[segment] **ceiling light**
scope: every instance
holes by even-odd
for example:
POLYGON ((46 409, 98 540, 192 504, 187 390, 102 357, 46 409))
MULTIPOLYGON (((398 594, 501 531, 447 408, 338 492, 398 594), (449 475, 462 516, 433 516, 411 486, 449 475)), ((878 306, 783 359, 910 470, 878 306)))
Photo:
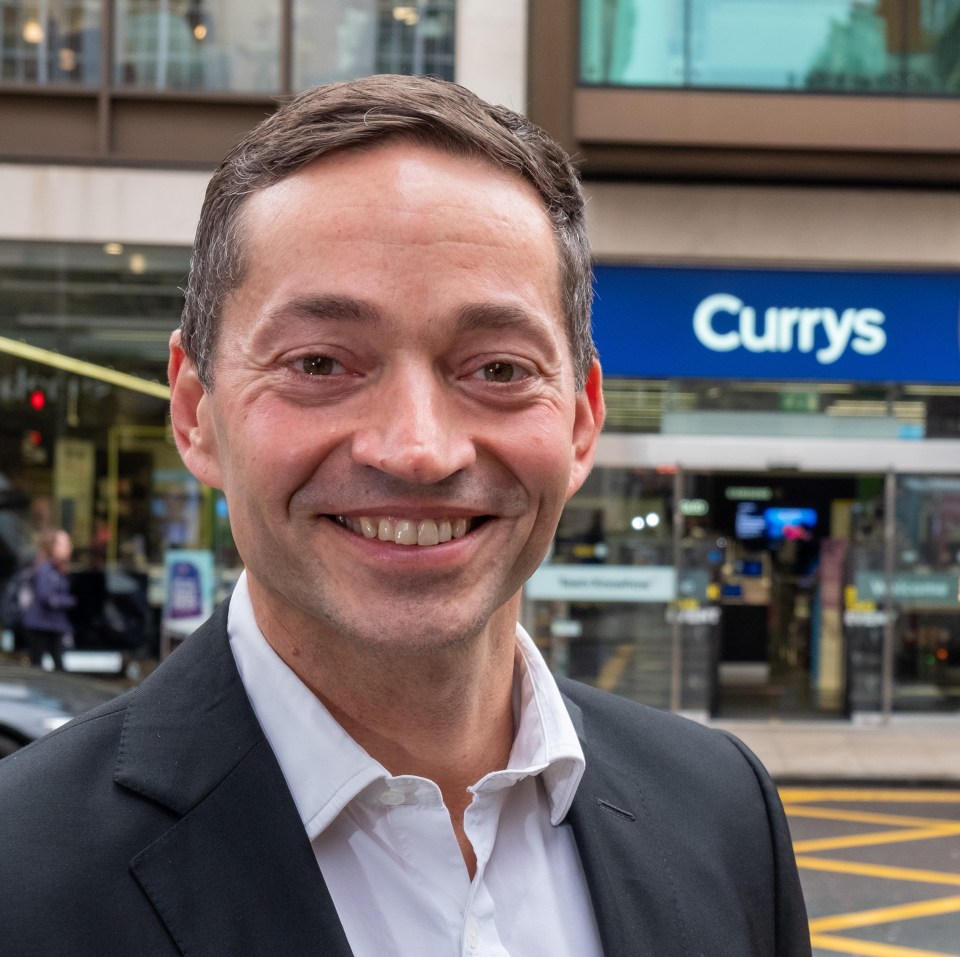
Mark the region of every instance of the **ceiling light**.
POLYGON ((393 14, 394 19, 403 23, 408 26, 413 26, 417 24, 419 20, 419 13, 416 7, 412 6, 399 6, 394 8, 393 14))
POLYGON ((42 43, 45 37, 43 27, 37 18, 32 18, 25 21, 22 32, 23 39, 28 43, 34 44, 38 44, 42 43))

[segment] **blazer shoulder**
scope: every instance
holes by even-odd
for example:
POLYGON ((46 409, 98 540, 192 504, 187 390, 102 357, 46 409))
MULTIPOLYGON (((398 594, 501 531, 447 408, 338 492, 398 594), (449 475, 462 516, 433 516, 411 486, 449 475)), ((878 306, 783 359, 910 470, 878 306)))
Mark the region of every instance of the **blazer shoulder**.
POLYGON ((670 758, 672 762, 689 760, 695 769, 708 756, 744 767, 752 762, 746 760, 749 751, 727 733, 674 713, 658 709, 597 689, 578 681, 560 678, 558 684, 581 738, 588 742, 591 751, 599 749, 622 761, 631 757, 641 760, 657 757, 670 758))

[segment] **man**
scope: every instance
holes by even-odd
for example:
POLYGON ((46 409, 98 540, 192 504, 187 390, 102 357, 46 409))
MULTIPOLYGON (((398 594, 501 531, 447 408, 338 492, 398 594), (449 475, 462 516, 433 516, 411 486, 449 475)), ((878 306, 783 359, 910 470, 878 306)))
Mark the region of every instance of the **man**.
POLYGON ((246 569, 230 601, 137 690, 0 765, 5 852, 0 891, 7 954, 336 954, 687 955, 785 957, 809 954, 803 905, 786 827, 774 788, 753 757, 724 735, 570 682, 559 689, 517 621, 520 589, 546 553, 564 504, 589 472, 603 417, 600 374, 589 333, 590 265, 578 179, 562 151, 533 125, 450 84, 425 79, 376 77, 304 93, 245 138, 213 176, 201 217, 181 330, 171 340, 172 425, 183 460, 196 477, 226 492, 234 536, 246 569))

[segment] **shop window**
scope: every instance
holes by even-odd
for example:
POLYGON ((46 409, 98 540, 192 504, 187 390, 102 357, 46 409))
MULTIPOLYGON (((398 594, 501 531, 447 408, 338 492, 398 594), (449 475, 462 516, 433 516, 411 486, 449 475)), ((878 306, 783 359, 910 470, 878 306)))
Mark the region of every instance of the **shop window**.
POLYGON ((455 0, 248 0, 241 5, 227 0, 118 0, 110 9, 108 0, 0 0, 0 83, 101 85, 101 47, 105 24, 112 23, 112 41, 107 74, 113 87, 189 92, 224 91, 260 95, 303 89, 321 83, 378 73, 419 74, 454 79, 455 0), (289 24, 291 36, 286 50, 283 36, 284 24, 289 24))
POLYGON ((272 92, 280 89, 280 23, 281 5, 279 0, 249 0, 241 5, 221 0, 122 0, 118 3, 115 32, 115 81, 116 85, 177 90, 227 90, 241 92, 272 92))
POLYGON ((581 83, 595 85, 898 94, 957 94, 960 90, 960 0, 581 0, 581 83))
POLYGON ((194 524, 181 530, 179 513, 151 514, 151 504, 161 503, 182 466, 168 435, 165 372, 168 336, 179 320, 189 250, 183 248, 82 244, 1 242, 0 247, 0 578, 30 554, 36 531, 53 524, 65 527, 74 538, 77 563, 94 566, 121 559, 140 569, 159 560, 164 548, 198 540, 197 506, 189 514, 194 524), (119 444, 118 436, 138 435, 141 445, 119 444))
MULTIPOLYGON (((525 587, 525 624, 555 672, 658 707, 671 706, 673 628, 669 611, 678 595, 693 587, 688 599, 698 604, 706 589, 675 568, 673 560, 674 475, 641 469, 597 467, 567 505, 560 522, 552 553, 525 587)), ((690 656, 684 678, 694 674, 700 664, 695 653, 690 656)), ((693 695, 699 705, 702 694, 696 690, 693 695)), ((691 705, 689 698, 682 697, 681 704, 691 705)))
MULTIPOLYGON (((896 609, 895 622, 893 706, 897 710, 924 711, 960 711, 960 496, 960 479, 954 476, 903 475, 897 477, 894 575, 892 581, 892 605, 896 609)), ((870 581, 865 575, 857 590, 868 600, 873 597, 868 591, 884 590, 877 575, 870 581)))
POLYGON ((453 80, 455 0, 346 0, 294 0, 293 54, 294 88, 304 89, 317 84, 375 73, 431 75, 453 80))
POLYGON ((10 83, 95 85, 100 82, 100 45, 101 30, 100 3, 63 0, 35 0, 31 2, 7 2, 0 3, 2 26, 0 34, 0 81, 10 83))

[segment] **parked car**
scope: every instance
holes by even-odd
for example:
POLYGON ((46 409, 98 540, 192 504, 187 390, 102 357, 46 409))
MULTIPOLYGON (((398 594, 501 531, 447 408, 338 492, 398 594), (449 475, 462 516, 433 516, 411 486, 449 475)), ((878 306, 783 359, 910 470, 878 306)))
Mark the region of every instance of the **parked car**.
POLYGON ((78 675, 44 671, 34 667, 0 664, 0 758, 9 755, 23 746, 66 723, 74 717, 113 698, 123 690, 119 685, 78 675))

